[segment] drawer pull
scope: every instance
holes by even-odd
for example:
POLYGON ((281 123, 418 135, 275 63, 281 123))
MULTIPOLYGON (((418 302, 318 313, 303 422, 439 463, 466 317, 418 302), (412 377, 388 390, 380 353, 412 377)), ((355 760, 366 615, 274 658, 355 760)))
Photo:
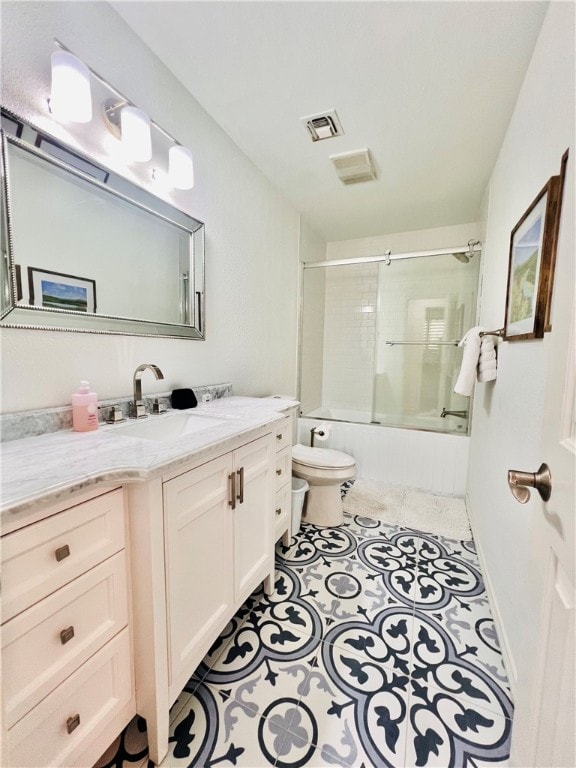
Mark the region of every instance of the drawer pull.
POLYGON ((65 545, 60 547, 55 550, 55 557, 58 562, 62 561, 70 555, 70 549, 68 545, 65 545))
POLYGON ((68 734, 70 734, 79 726, 80 722, 80 716, 81 715, 77 714, 67 719, 66 724, 68 734))
POLYGON ((65 629, 60 632, 60 636, 62 645, 64 645, 68 642, 73 638, 75 634, 73 625, 65 629))
POLYGON ((281 440, 283 439, 283 435, 281 434, 277 434, 276 436, 277 440, 281 440))
POLYGON ((276 516, 280 516, 282 512, 282 509, 280 508, 276 508, 275 512, 276 514, 276 516))
POLYGON ((276 473, 279 477, 282 473, 282 469, 277 469, 276 472, 276 473))

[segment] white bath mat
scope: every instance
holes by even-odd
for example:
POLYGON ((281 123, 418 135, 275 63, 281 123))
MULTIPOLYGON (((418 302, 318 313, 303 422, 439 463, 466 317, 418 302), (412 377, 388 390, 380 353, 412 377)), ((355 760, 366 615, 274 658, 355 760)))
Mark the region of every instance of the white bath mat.
POLYGON ((420 531, 444 536, 458 540, 472 540, 472 535, 468 517, 463 499, 437 495, 409 489, 397 487, 358 478, 345 495, 343 502, 344 511, 350 514, 374 518, 393 525, 400 525, 420 531))

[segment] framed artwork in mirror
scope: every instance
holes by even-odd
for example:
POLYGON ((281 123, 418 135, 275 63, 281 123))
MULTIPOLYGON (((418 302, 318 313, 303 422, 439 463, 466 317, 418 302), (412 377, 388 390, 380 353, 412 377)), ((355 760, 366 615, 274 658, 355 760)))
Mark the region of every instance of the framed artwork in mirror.
POLYGON ((552 176, 525 212, 512 231, 510 243, 504 341, 516 341, 542 338, 544 334, 549 303, 554 253, 557 237, 558 218, 557 213, 561 187, 560 176, 552 176))
POLYGON ((94 313, 96 309, 96 284, 94 280, 77 276, 30 267, 28 267, 29 299, 30 305, 42 307, 46 309, 56 309, 88 313, 94 313))

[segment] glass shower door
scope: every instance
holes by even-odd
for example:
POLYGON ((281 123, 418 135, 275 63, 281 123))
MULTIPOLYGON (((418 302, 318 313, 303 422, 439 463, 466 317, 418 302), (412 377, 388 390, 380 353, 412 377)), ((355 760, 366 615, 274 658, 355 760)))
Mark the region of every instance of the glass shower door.
POLYGON ((335 266, 324 269, 304 269, 302 313, 302 330, 300 348, 300 396, 303 414, 314 417, 365 423, 371 422, 373 398, 378 278, 378 263, 361 263, 335 266))
POLYGON ((372 413, 373 423, 466 434, 468 427, 469 399, 453 393, 463 351, 456 343, 475 322, 476 312, 479 257, 465 263, 448 255, 394 261, 389 267, 382 262, 379 266, 375 368, 372 413), (446 411, 456 411, 457 415, 441 415, 446 411))

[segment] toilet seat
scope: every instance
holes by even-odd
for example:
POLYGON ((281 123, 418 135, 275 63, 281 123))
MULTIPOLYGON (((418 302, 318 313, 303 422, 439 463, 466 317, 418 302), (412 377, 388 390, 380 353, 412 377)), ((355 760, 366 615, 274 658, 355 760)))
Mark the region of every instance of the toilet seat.
POLYGON ((344 453, 330 449, 318 448, 313 448, 299 444, 293 446, 292 453, 293 462, 316 469, 341 469, 353 467, 356 464, 354 458, 344 453))

